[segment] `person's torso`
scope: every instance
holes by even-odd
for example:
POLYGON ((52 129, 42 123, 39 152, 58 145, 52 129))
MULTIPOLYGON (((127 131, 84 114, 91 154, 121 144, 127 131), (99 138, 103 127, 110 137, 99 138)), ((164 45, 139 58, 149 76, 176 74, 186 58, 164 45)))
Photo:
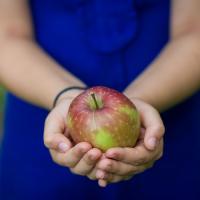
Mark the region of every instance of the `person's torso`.
MULTIPOLYGON (((51 200, 60 199, 95 199, 99 200, 118 199, 154 199, 195 199, 199 192, 200 179, 198 175, 200 164, 198 154, 200 150, 199 137, 200 128, 199 124, 200 114, 200 93, 165 113, 163 117, 166 128, 164 156, 152 169, 135 177, 129 181, 113 184, 102 191, 95 183, 79 176, 75 176, 64 168, 59 167, 51 161, 49 154, 43 143, 43 128, 45 119, 48 113, 44 110, 32 105, 9 93, 7 97, 3 144, 0 153, 0 199, 47 199, 51 200), (75 187, 78 192, 73 192, 75 187)), ((43 49, 65 68, 69 70, 84 81, 88 86, 95 85, 106 85, 121 90, 137 76, 158 54, 168 40, 169 0, 50 0, 31 0, 31 7, 35 29, 36 40, 43 49)))
POLYGON ((32 0, 30 5, 32 11, 36 38, 38 43, 59 63, 85 82, 90 86, 95 85, 105 85, 116 89, 121 90, 129 83, 152 61, 166 43, 168 39, 169 0, 77 0, 32 0))

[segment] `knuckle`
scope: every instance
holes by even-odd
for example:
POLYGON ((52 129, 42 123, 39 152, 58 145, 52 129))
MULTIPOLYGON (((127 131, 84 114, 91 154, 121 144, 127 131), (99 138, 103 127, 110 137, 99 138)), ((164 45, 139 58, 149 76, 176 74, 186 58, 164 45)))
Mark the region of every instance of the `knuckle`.
POLYGON ((160 124, 155 127, 155 132, 159 133, 163 135, 165 131, 165 129, 164 125, 160 124))
POLYGON ((80 156, 80 150, 76 149, 72 151, 74 152, 73 153, 74 157, 75 157, 79 158, 80 156))
POLYGON ((76 157, 78 158, 84 153, 82 148, 78 147, 76 147, 72 150, 72 154, 76 157))
POLYGON ((91 161, 89 155, 87 155, 83 157, 83 161, 87 164, 85 165, 92 166, 93 166, 93 161, 91 161))
POLYGON ((51 145, 52 147, 53 142, 52 137, 51 137, 47 135, 47 136, 44 137, 44 144, 48 149, 51 145))
POLYGON ((112 161, 108 160, 106 162, 105 169, 107 170, 111 170, 113 168, 113 164, 112 161))

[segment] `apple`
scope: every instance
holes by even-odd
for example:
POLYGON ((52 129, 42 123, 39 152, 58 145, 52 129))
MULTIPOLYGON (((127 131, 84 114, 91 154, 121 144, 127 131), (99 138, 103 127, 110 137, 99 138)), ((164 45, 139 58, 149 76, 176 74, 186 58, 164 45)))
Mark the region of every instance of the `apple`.
POLYGON ((110 148, 115 147, 132 147, 136 144, 140 131, 140 117, 138 112, 135 106, 126 96, 119 92, 113 89, 102 86, 98 86, 87 89, 83 92, 74 99, 70 105, 67 116, 67 127, 71 136, 75 143, 84 142, 82 141, 88 142, 94 147, 101 149, 104 152, 110 148))

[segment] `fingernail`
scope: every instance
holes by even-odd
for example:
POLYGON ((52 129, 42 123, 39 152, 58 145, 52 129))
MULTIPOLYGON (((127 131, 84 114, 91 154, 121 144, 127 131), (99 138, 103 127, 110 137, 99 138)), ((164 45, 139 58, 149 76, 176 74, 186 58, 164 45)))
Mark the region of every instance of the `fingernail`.
POLYGON ((149 145, 151 149, 155 149, 157 142, 156 138, 153 137, 149 139, 148 142, 149 145))
POLYGON ((104 173, 104 172, 99 170, 98 172, 97 170, 96 176, 97 178, 102 179, 103 179, 105 174, 104 173))
POLYGON ((100 187, 106 187, 107 186, 107 182, 105 180, 101 180, 100 184, 99 182, 100 187))
POLYGON ((58 147, 60 151, 65 152, 69 149, 69 147, 65 142, 64 144, 63 142, 59 144, 58 147))

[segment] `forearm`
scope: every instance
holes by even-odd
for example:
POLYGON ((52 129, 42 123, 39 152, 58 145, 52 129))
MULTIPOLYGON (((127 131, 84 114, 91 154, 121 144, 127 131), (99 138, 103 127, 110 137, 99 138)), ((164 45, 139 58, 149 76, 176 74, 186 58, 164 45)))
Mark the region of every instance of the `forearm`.
POLYGON ((1 40, 0 51, 0 81, 9 91, 13 92, 16 96, 20 97, 29 102, 47 109, 51 108, 53 100, 58 92, 62 89, 66 87, 74 85, 79 86, 85 85, 79 80, 65 70, 45 53, 35 42, 31 39, 16 37, 10 37, 10 38, 1 40))
POLYGON ((170 41, 161 53, 149 67, 135 80, 126 88, 125 93, 129 96, 134 96, 142 99, 151 104, 155 107, 160 111, 165 110, 175 105, 190 96, 199 89, 200 85, 200 36, 195 34, 189 34, 170 41))

